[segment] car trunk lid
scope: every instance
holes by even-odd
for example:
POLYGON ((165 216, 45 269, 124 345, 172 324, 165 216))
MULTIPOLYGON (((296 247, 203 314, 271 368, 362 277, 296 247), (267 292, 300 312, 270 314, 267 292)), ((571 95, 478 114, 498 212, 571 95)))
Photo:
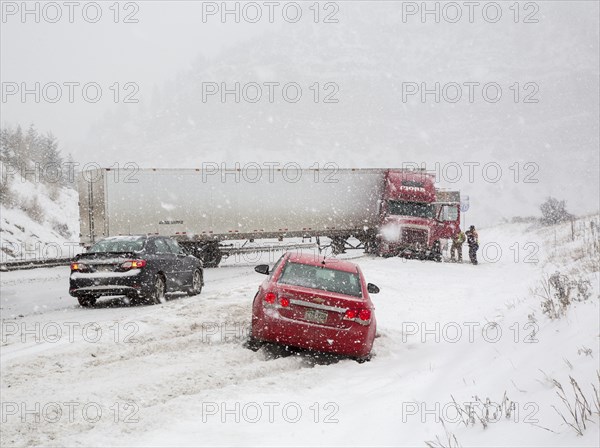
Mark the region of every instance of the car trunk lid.
POLYGON ((365 301, 361 298, 332 292, 317 290, 299 286, 283 285, 279 284, 277 294, 277 302, 279 306, 279 312, 282 317, 298 321, 308 322, 329 327, 342 328, 348 328, 351 322, 343 317, 348 309, 356 309, 365 307, 365 301), (289 305, 282 307, 282 300, 289 305))
POLYGON ((127 260, 132 259, 136 257, 134 252, 95 252, 91 253, 79 254, 73 262, 78 263, 82 266, 81 272, 112 272, 119 271, 120 266, 127 260))

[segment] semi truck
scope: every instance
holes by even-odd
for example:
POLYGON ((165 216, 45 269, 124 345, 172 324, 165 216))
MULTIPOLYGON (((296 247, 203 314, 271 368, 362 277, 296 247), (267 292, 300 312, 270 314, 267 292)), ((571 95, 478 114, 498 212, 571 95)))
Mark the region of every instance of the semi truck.
POLYGON ((80 215, 80 243, 86 247, 107 236, 141 234, 174 237, 185 250, 201 259, 206 267, 214 267, 230 252, 231 240, 247 241, 294 238, 314 238, 320 249, 329 246, 335 255, 350 249, 363 249, 368 253, 389 257, 398 255, 441 260, 441 240, 450 238, 458 231, 460 220, 460 192, 440 190, 435 187, 435 174, 422 170, 392 169, 314 169, 258 167, 247 169, 123 169, 99 168, 79 173, 77 180, 80 215))

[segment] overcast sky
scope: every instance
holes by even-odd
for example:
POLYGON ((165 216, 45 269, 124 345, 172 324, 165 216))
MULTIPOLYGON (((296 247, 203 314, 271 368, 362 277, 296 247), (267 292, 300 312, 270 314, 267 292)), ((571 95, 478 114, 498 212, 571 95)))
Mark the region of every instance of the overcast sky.
POLYGON ((568 200, 577 214, 598 210, 598 148, 599 92, 598 1, 480 2, 473 12, 466 2, 428 2, 427 9, 440 8, 440 23, 431 15, 421 16, 422 2, 322 2, 315 11, 313 2, 301 2, 302 17, 294 23, 296 3, 278 1, 271 11, 264 2, 228 3, 230 9, 240 8, 239 24, 231 13, 222 20, 222 2, 76 2, 72 10, 63 2, 26 2, 29 13, 23 15, 23 2, 2 2, 1 43, 2 125, 34 123, 40 132, 51 131, 59 138, 63 152, 72 152, 76 160, 120 161, 123 154, 143 166, 191 167, 203 161, 267 160, 296 161, 308 167, 315 161, 331 161, 342 167, 398 166, 405 161, 427 162, 431 168, 435 162, 499 162, 504 169, 506 184, 474 185, 468 182, 446 185, 464 189, 479 206, 473 210, 481 221, 519 214, 532 214, 543 197, 552 193, 568 200), (303 81, 307 99, 314 80, 322 83, 320 104, 300 103, 293 105, 281 103, 202 104, 198 81, 290 81, 303 81), (418 95, 401 102, 401 84, 405 81, 497 81, 505 87, 503 101, 495 105, 484 101, 419 105, 418 95), (537 163, 540 182, 525 187, 509 179, 510 167, 515 163, 537 163), (324 81, 340 80, 339 104, 323 104, 324 81), (531 80, 540 89, 533 94, 539 101, 530 105, 522 101, 536 86, 524 87, 531 80), (500 4, 502 17, 494 23, 494 8, 485 6, 500 4), (514 82, 519 82, 519 101, 512 101, 514 82), (41 93, 39 103, 33 93, 23 97, 23 87, 41 93), (569 182, 557 182, 555 172, 564 171, 569 182), (452 24, 456 11, 446 5, 459 6, 461 19, 452 24), (123 104, 128 94, 140 104, 123 104), (100 100, 94 103, 97 85, 101 90, 100 100), (62 97, 53 104, 59 84, 62 97), (153 94, 158 86, 161 96, 159 102, 153 94))
POLYGON ((135 98, 151 94, 154 86, 162 86, 182 71, 190 68, 193 61, 199 56, 214 57, 225 48, 269 29, 278 28, 278 23, 269 24, 240 22, 221 23, 205 6, 206 22, 202 18, 202 2, 184 1, 158 1, 122 2, 118 14, 118 23, 114 23, 116 12, 112 2, 100 2, 102 15, 95 24, 96 8, 87 6, 84 13, 84 6, 92 2, 80 2, 71 9, 62 2, 56 2, 60 7, 61 18, 54 24, 47 20, 55 20, 57 9, 38 2, 26 2, 28 10, 39 10, 39 17, 34 13, 23 15, 22 2, 3 2, 2 7, 0 72, 5 95, 2 99, 2 124, 28 124, 32 122, 42 131, 51 130, 65 146, 72 147, 87 133, 91 122, 100 118, 114 104, 115 82, 119 82, 122 94, 130 93, 122 87, 126 82, 133 82, 140 86, 135 98), (94 82, 102 87, 102 98, 96 103, 91 103, 96 88, 89 87, 87 99, 83 97, 82 86, 94 82), (41 102, 36 103, 34 94, 27 95, 22 103, 22 82, 29 89, 35 89, 35 82, 40 83, 41 102), (59 83, 64 94, 58 102, 52 103, 43 99, 54 99, 56 90, 49 83, 59 83), (19 91, 12 95, 12 86, 5 83, 18 83, 19 91), (75 94, 73 103, 69 102, 69 88, 75 94), (80 83, 71 86, 63 83, 80 83))

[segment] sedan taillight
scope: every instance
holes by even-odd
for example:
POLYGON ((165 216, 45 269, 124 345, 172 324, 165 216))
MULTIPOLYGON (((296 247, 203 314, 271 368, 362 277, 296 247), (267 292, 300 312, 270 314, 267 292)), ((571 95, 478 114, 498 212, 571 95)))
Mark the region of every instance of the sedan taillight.
POLYGON ((270 304, 274 304, 276 300, 277 297, 275 293, 270 292, 266 294, 264 299, 265 301, 266 302, 270 304))
POLYGON ((344 319, 354 321, 359 323, 364 324, 369 322, 371 318, 371 310, 366 308, 360 309, 347 309, 344 316, 344 319))
POLYGON ((348 319, 352 320, 356 318, 357 316, 357 311, 352 309, 348 309, 345 314, 345 318, 348 319))
POLYGON ((120 265, 120 268, 124 270, 134 269, 138 269, 142 268, 146 266, 146 260, 127 260, 120 265))
POLYGON ((363 321, 369 321, 371 318, 371 311, 368 309, 361 309, 358 314, 359 319, 363 321))
POLYGON ((83 263, 76 262, 72 262, 70 265, 71 272, 72 271, 81 271, 85 269, 85 265, 81 264, 83 263))

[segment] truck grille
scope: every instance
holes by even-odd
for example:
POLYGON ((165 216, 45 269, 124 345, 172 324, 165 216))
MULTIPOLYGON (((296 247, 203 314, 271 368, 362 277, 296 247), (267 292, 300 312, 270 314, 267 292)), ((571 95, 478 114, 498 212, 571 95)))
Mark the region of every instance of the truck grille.
POLYGON ((418 244, 426 246, 428 241, 428 234, 427 230, 416 229, 412 228, 403 228, 402 230, 401 237, 402 243, 411 245, 418 244))

